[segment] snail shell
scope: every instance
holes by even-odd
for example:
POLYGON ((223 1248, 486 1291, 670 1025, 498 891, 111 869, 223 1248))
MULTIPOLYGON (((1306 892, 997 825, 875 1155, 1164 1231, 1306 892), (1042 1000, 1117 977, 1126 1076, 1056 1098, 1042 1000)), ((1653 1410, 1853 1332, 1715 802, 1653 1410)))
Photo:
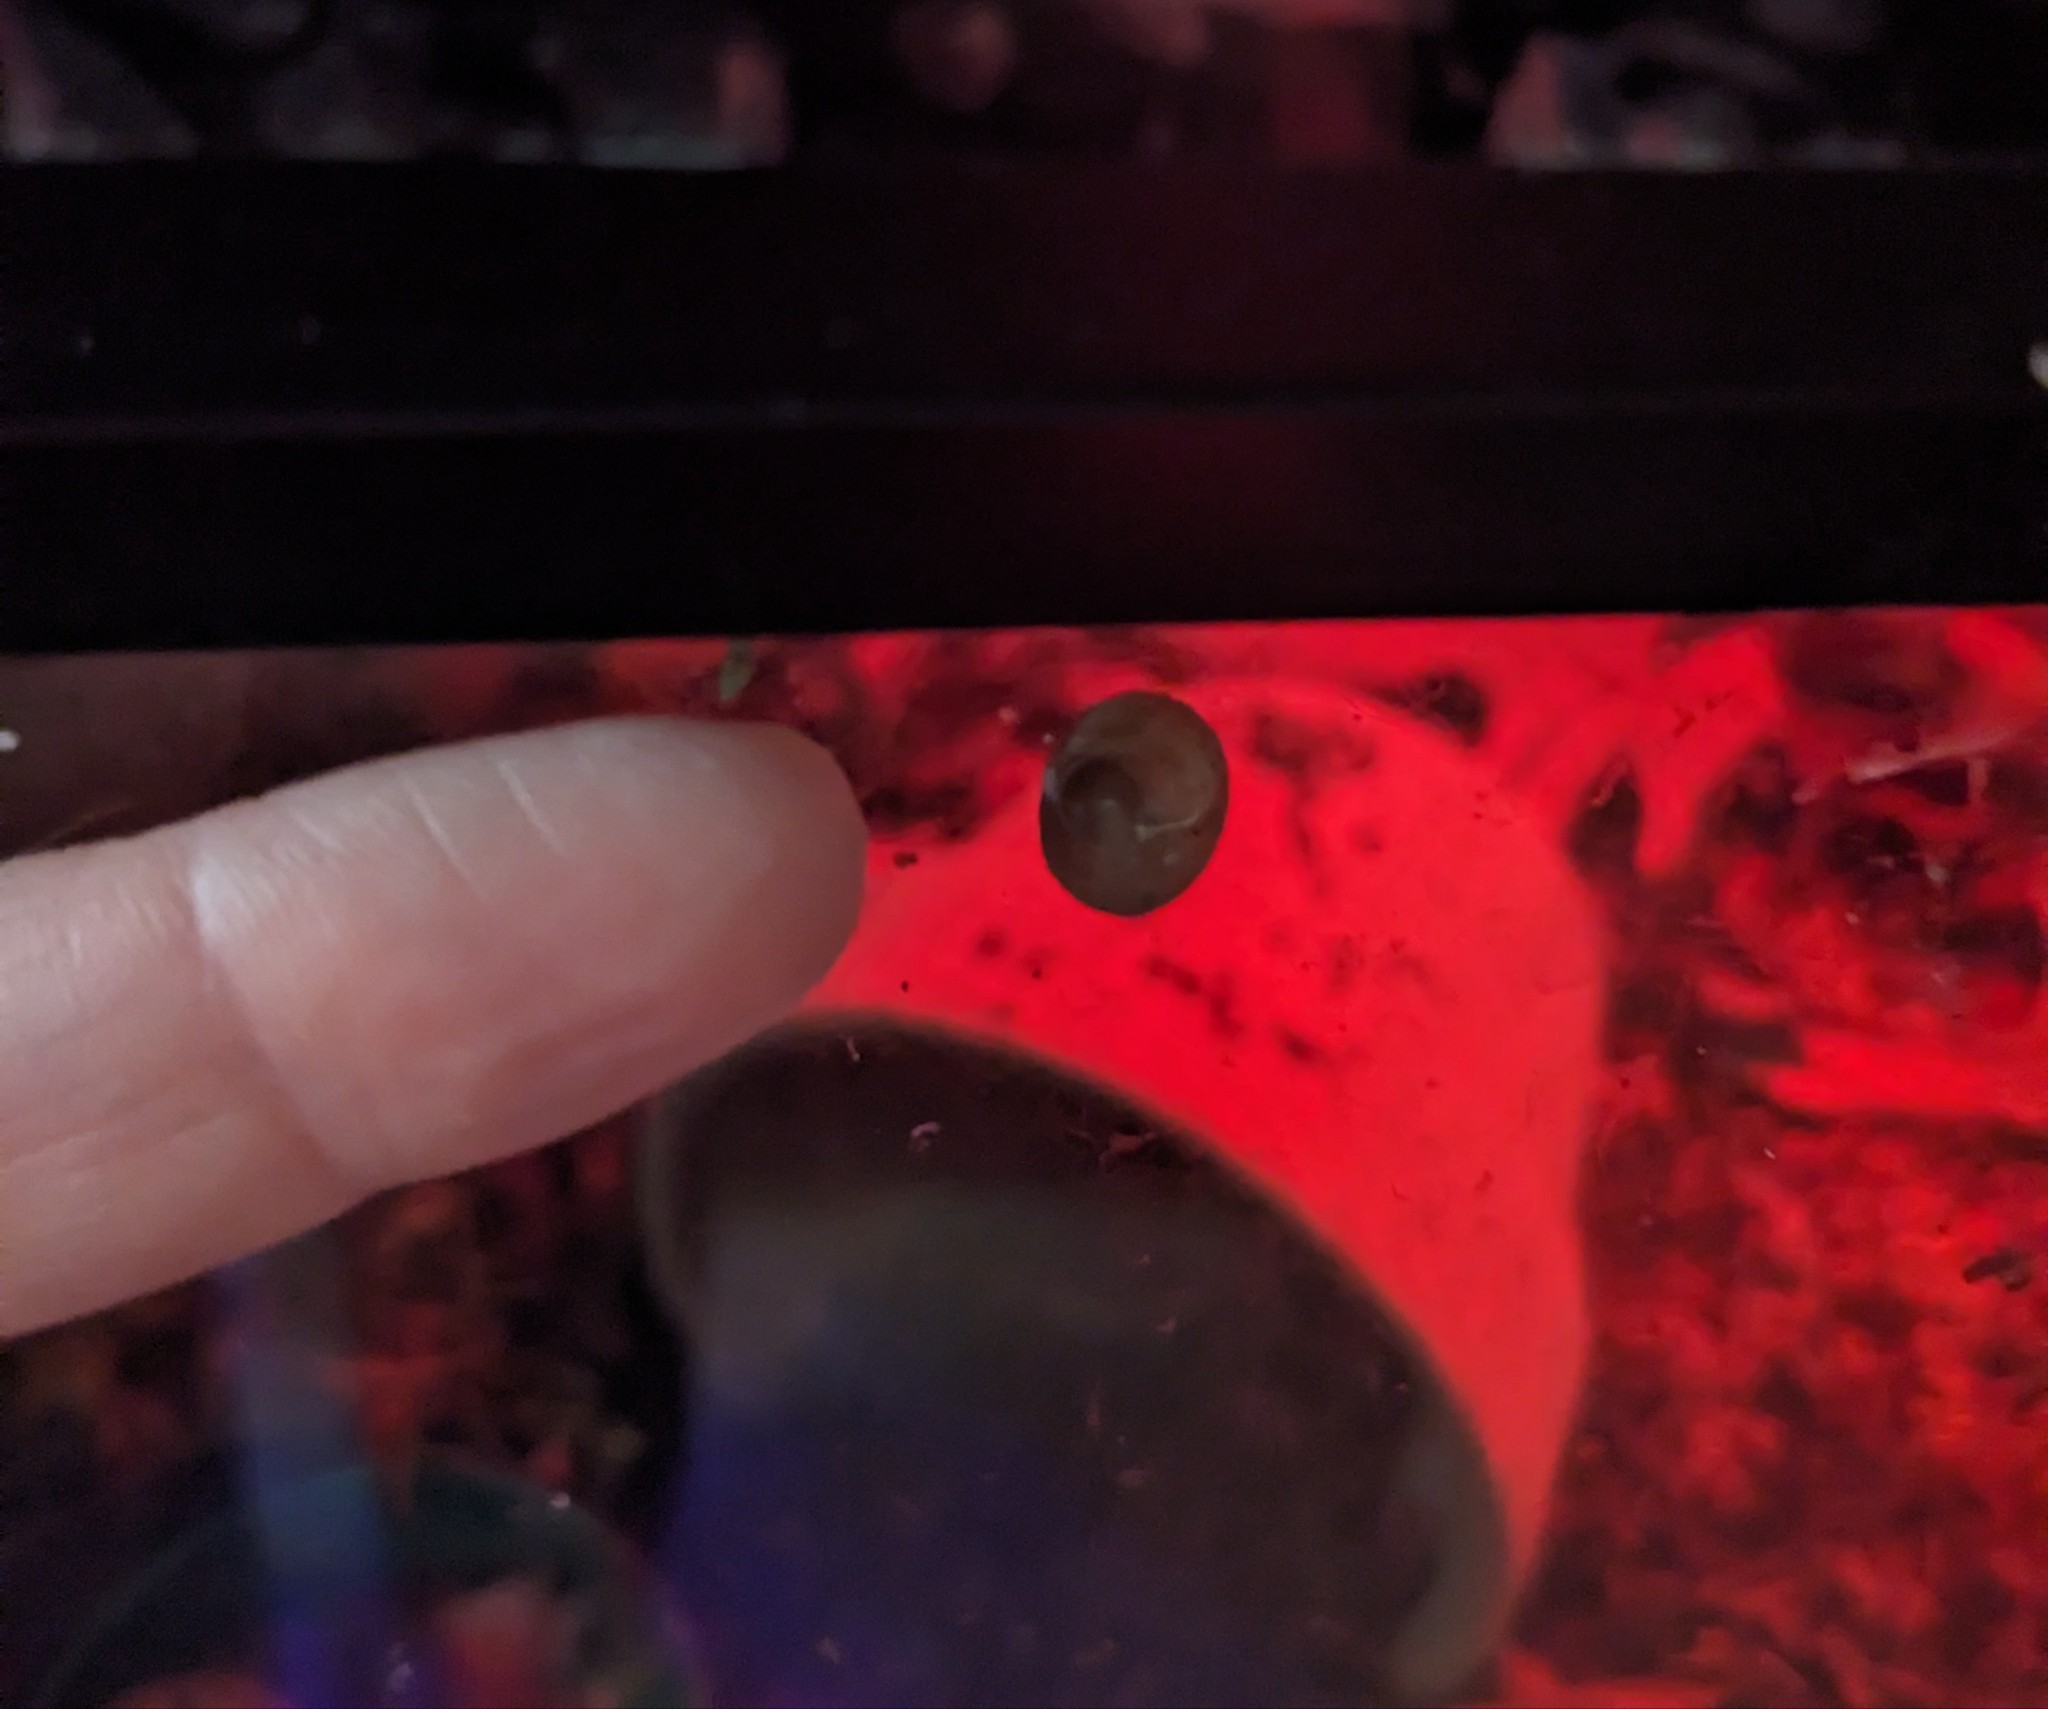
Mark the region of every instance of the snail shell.
POLYGON ((1060 884, 1080 901, 1103 912, 1132 917, 1152 911, 1184 893, 1206 866, 1220 839, 1228 804, 1228 767, 1221 741, 1203 718, 1184 703, 1163 694, 1135 690, 1106 699, 1085 713, 1053 755, 1045 775, 1040 808, 1041 843, 1048 867, 1060 884))

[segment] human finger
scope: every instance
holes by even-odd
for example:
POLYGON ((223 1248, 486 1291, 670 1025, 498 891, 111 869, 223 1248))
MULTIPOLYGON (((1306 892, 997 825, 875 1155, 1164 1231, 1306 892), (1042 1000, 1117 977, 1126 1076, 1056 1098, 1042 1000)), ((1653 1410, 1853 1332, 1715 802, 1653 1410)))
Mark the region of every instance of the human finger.
POLYGON ((382 1187, 473 1165, 571 1132, 651 1093, 781 1016, 830 965, 858 912, 864 832, 847 783, 825 754, 785 729, 634 718, 591 722, 405 755, 349 768, 131 839, 23 858, 0 868, 0 1337, 165 1285, 314 1225, 382 1187))

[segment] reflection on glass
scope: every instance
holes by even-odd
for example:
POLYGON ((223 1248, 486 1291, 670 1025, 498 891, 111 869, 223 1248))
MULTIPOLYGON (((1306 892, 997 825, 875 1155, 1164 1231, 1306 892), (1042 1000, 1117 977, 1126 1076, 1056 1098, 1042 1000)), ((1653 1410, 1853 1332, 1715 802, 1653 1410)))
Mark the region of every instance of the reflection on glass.
POLYGON ((367 754, 599 712, 671 711, 796 723, 840 756, 874 832, 868 912, 853 947, 798 1019, 641 1110, 512 1163, 393 1195, 234 1271, 0 1348, 0 1701, 185 1702, 1751 1704, 2048 1702, 2043 1202, 2048 1110, 2041 917, 2048 864, 2048 614, 1970 611, 998 634, 11 664, 0 669, 0 836, 12 854, 129 831, 367 754), (1221 743, 1229 780, 1223 825, 1191 884, 1143 914, 1086 907, 1047 867, 1043 777, 1083 713, 1133 689, 1172 697, 1221 743))
POLYGON ((735 0, 717 7, 668 7, 655 0, 528 0, 514 7, 371 0, 259 5, 250 0, 140 0, 126 6, 0 0, 0 158, 102 160, 242 154, 294 159, 403 160, 454 151, 504 163, 569 160, 595 166, 721 171, 812 155, 939 153, 1111 159, 1228 157, 1315 166, 1380 164, 1412 156, 1466 156, 1511 166, 1661 168, 1899 164, 1912 151, 2038 147, 2041 109, 2014 80, 2039 57, 2040 29, 2026 4, 1972 6, 1967 29, 1867 0, 1608 0, 1599 6, 1504 6, 1496 0, 735 0), (1963 89, 1981 96, 1972 115, 1956 111, 1963 89))

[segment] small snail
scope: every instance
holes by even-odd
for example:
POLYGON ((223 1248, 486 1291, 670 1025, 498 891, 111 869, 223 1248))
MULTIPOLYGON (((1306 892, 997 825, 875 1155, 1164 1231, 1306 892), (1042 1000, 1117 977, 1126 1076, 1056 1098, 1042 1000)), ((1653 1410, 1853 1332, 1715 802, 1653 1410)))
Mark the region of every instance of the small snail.
POLYGON ((1161 693, 1134 691, 1106 699, 1084 714, 1052 757, 1045 775, 1040 811, 1041 842, 1048 867, 1060 884, 1084 904, 1111 914, 1136 917, 1160 907, 1185 891, 1209 862, 1222 833, 1228 798, 1228 768, 1222 744, 1210 726, 1187 705, 1161 693))

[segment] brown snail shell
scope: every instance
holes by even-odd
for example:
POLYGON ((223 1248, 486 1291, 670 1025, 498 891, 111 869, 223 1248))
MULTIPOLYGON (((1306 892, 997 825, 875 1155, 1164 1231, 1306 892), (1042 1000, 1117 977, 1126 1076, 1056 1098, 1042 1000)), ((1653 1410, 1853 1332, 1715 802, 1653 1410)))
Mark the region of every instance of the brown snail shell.
POLYGON ((1185 892, 1208 863, 1222 834, 1228 799, 1228 766, 1221 741, 1206 721, 1187 705, 1165 694, 1136 690, 1102 701, 1083 715, 1054 754, 1046 771, 1040 806, 1041 842, 1049 870, 1065 889, 1088 906, 1123 917, 1148 913, 1185 892))

